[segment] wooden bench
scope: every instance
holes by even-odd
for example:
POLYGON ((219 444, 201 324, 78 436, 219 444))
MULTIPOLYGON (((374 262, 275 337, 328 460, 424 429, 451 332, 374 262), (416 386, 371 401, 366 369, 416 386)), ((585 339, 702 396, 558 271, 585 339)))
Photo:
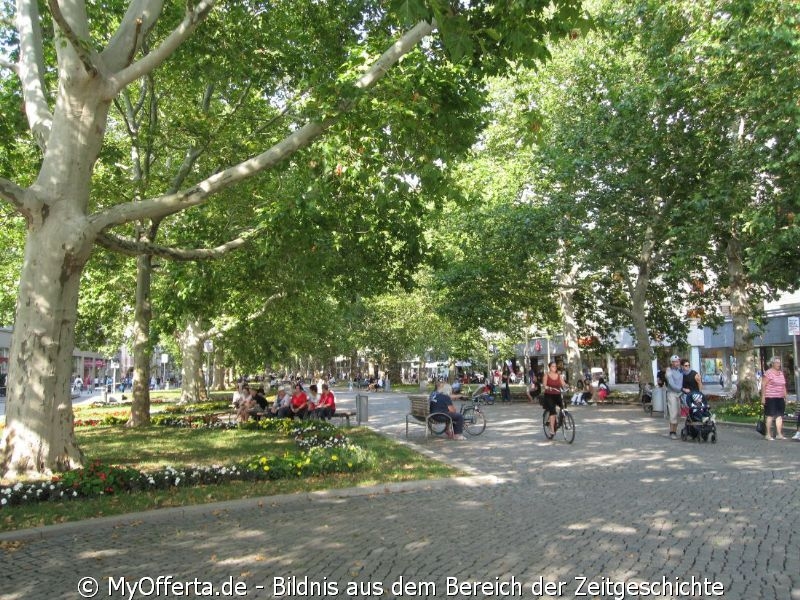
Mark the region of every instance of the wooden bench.
POLYGON ((345 410, 337 409, 334 413, 331 418, 336 418, 340 419, 340 423, 346 422, 347 428, 351 426, 350 418, 356 416, 356 411, 352 410, 345 410))
POLYGON ((426 437, 430 434, 439 435, 452 428, 452 419, 447 413, 430 413, 430 404, 428 396, 422 395, 409 395, 410 406, 410 410, 406 417, 406 438, 408 438, 408 430, 409 424, 416 424, 425 427, 426 437))

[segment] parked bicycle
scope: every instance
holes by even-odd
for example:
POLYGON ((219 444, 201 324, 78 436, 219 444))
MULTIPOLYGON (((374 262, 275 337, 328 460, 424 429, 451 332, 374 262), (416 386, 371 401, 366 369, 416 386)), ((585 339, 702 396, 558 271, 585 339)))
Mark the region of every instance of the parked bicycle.
POLYGON ((460 411, 464 418, 464 431, 470 435, 475 436, 482 434, 485 429, 487 421, 482 408, 484 401, 482 396, 470 397, 470 400, 462 403, 460 411))
MULTIPOLYGON (((460 411, 464 418, 464 433, 472 436, 476 436, 482 434, 486 427, 487 421, 481 405, 485 402, 481 396, 471 397, 462 396, 454 399, 458 399, 462 400, 460 411)), ((433 434, 440 435, 446 432, 448 425, 446 420, 432 422, 430 429, 433 434)))
POLYGON ((575 425, 573 417, 567 409, 557 405, 556 410, 556 431, 551 431, 549 422, 550 414, 546 408, 543 412, 542 423, 544 432, 546 439, 553 439, 560 429, 564 439, 568 443, 573 443, 575 436, 575 425))

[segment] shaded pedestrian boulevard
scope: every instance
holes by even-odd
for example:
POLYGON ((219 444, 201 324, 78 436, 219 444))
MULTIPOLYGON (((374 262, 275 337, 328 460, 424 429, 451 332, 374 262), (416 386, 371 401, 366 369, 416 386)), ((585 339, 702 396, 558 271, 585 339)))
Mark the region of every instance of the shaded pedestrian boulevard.
MULTIPOLYGON (((574 445, 544 440, 538 405, 487 406, 489 425, 484 435, 461 442, 425 439, 422 427, 411 429, 411 441, 424 450, 468 471, 472 476, 450 480, 252 500, 157 512, 54 527, 39 531, 0 535, 0 595, 3 599, 109 597, 386 598, 635 598, 710 597, 800 600, 800 554, 798 550, 800 502, 796 476, 800 442, 767 443, 748 428, 721 427, 717 445, 668 440, 664 421, 629 407, 576 408, 577 435, 574 445)), ((406 398, 398 394, 370 394, 369 425, 397 439, 405 439, 406 398)), ((343 394, 338 402, 346 408, 353 398, 343 394)))

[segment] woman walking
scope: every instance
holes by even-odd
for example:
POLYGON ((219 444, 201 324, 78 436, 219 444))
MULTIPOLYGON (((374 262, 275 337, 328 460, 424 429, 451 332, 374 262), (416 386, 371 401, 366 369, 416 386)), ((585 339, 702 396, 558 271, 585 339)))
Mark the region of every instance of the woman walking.
POLYGON ((786 379, 781 367, 781 359, 773 356, 770 368, 766 370, 763 376, 761 390, 761 402, 764 410, 766 429, 765 439, 769 441, 785 439, 782 432, 783 418, 785 410, 785 399, 787 394, 786 379), (774 418, 776 435, 772 438, 772 424, 774 418))

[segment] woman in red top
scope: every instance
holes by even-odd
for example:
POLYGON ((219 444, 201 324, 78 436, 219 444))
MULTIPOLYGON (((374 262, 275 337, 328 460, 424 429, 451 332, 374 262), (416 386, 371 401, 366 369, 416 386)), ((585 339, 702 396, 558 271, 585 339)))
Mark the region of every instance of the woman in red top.
POLYGON ((766 439, 770 441, 777 439, 781 440, 785 439, 782 431, 783 417, 785 410, 785 399, 787 394, 786 379, 781 367, 781 359, 773 356, 770 368, 765 371, 761 387, 761 401, 765 415, 766 433, 766 439), (772 421, 774 417, 775 422, 776 436, 772 438, 772 421))
POLYGON ((544 377, 544 392, 542 404, 545 409, 549 411, 550 439, 555 439, 556 423, 556 405, 563 408, 562 389, 568 387, 562 375, 558 372, 556 362, 551 361, 548 366, 548 371, 544 377))
POLYGON ((302 384, 298 383, 295 386, 295 391, 291 399, 290 406, 290 412, 288 416, 292 418, 304 418, 308 410, 308 397, 303 388, 302 384))
POLYGON ((324 383, 322 385, 322 393, 320 394, 315 413, 319 418, 326 419, 330 419, 335 412, 335 399, 334 395, 330 390, 328 384, 324 383))

